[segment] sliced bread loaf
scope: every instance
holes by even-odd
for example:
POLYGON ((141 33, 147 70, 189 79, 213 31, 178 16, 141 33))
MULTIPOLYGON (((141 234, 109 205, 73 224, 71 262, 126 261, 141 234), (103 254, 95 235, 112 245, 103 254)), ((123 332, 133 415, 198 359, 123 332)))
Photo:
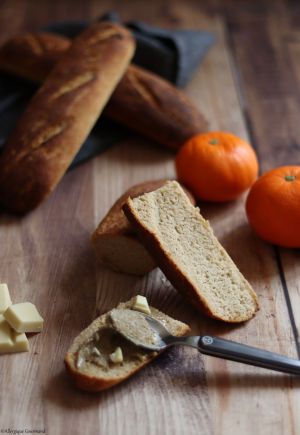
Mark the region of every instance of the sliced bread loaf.
POLYGON ((136 229, 141 240, 155 259, 159 266, 176 289, 184 293, 193 304, 211 317, 228 322, 240 322, 250 319, 255 313, 258 308, 257 296, 247 281, 240 272, 225 250, 214 236, 213 231, 208 222, 201 215, 199 209, 192 205, 181 187, 176 181, 169 181, 161 188, 133 199, 129 199, 123 207, 124 212, 134 228, 136 229))
MULTIPOLYGON (((156 267, 156 264, 147 250, 139 240, 123 212, 122 207, 130 196, 133 198, 147 192, 152 191, 162 186, 168 180, 158 180, 154 181, 149 181, 133 186, 122 195, 114 204, 100 223, 92 236, 92 243, 98 260, 101 264, 118 272, 137 275, 143 275, 149 272, 156 267)), ((189 197, 191 202, 195 205, 195 198, 188 192, 186 192, 189 197)))
MULTIPOLYGON (((112 329, 112 322, 110 318, 110 312, 99 317, 95 320, 84 330, 76 337, 66 355, 65 360, 66 369, 70 374, 78 388, 88 391, 95 392, 107 389, 127 379, 146 365, 159 355, 159 353, 145 350, 133 345, 112 329), (116 348, 122 348, 123 361, 118 364, 114 363, 109 360, 109 356, 114 352, 116 348)), ((182 336, 190 331, 189 326, 172 318, 150 306, 151 316, 162 322, 172 335, 182 336)), ((117 309, 131 309, 134 303, 134 299, 118 305, 117 309)))

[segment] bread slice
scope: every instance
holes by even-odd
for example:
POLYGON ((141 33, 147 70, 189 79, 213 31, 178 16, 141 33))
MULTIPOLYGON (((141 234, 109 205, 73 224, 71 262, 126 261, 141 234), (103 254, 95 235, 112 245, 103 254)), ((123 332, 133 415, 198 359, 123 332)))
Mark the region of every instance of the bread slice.
MULTIPOLYGON (((92 243, 98 260, 101 264, 118 272, 136 275, 143 275, 149 272, 156 267, 156 263, 143 245, 139 240, 124 214, 122 208, 129 197, 135 197, 147 192, 152 191, 162 186, 168 180, 157 180, 155 181, 149 181, 139 184, 133 186, 124 193, 115 203, 100 223, 92 236, 92 243)), ((195 205, 195 200, 191 193, 186 192, 191 202, 195 205)))
POLYGON ((255 313, 258 308, 257 296, 247 281, 240 272, 225 250, 214 236, 213 231, 208 222, 201 215, 199 209, 192 205, 181 187, 176 181, 171 181, 155 191, 127 201, 123 209, 132 226, 136 229, 141 240, 156 260, 159 266, 173 285, 177 289, 186 295, 189 300, 199 309, 203 311, 211 317, 227 322, 240 322, 250 319, 255 313))
MULTIPOLYGON (((87 391, 96 392, 107 389, 125 380, 141 369, 159 355, 160 352, 153 352, 142 349, 135 346, 116 333, 112 332, 109 312, 99 317, 95 320, 75 338, 65 357, 65 363, 67 371, 69 372, 77 387, 87 391), (93 338, 95 333, 100 334, 100 344, 102 338, 105 351, 108 355, 115 350, 118 345, 122 348, 124 359, 122 364, 109 364, 108 368, 103 368, 91 362, 87 362, 79 369, 77 360, 79 350, 93 338)), ((182 336, 190 331, 189 326, 172 318, 150 306, 151 316, 162 322, 172 335, 178 336, 182 336)), ((121 303, 116 307, 119 309, 127 309, 132 307, 133 303, 133 299, 126 302, 121 303)))

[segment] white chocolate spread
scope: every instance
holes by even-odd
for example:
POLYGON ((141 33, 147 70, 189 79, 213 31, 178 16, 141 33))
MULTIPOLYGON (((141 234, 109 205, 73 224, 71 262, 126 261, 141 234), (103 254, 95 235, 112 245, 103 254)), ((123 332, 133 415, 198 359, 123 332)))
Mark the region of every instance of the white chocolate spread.
POLYGON ((142 314, 132 310, 115 309, 110 312, 108 318, 112 324, 95 332, 87 342, 82 345, 77 354, 76 365, 77 369, 83 369, 88 362, 96 365, 107 371, 114 365, 109 356, 114 352, 117 347, 121 347, 124 359, 123 362, 138 360, 142 361, 155 354, 155 352, 145 350, 140 348, 124 338, 113 324, 110 314, 115 311, 114 321, 118 324, 118 327, 123 329, 127 334, 132 330, 132 335, 141 341, 146 340, 153 340, 153 339, 140 324, 144 322, 148 326, 142 314), (131 318, 131 320, 128 319, 128 313, 123 316, 120 312, 129 312, 134 314, 131 318), (136 335, 136 331, 141 331, 141 335, 136 335), (122 321, 126 323, 126 325, 121 325, 122 321))
POLYGON ((110 318, 114 329, 127 338, 137 343, 143 343, 146 345, 155 345, 157 342, 157 336, 146 320, 144 315, 137 311, 132 310, 128 309, 113 309, 110 313, 110 318))

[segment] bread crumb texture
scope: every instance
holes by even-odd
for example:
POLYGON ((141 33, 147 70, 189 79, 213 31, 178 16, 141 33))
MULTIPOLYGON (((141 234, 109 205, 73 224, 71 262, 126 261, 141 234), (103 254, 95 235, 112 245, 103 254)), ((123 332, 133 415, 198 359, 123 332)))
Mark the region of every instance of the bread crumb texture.
MULTIPOLYGON (((198 208, 193 206, 179 184, 175 181, 169 181, 166 185, 153 192, 145 194, 130 201, 134 208, 134 214, 159 243, 162 251, 185 277, 193 288, 199 300, 207 312, 214 317, 227 321, 242 321, 251 318, 258 308, 256 295, 250 285, 240 272, 230 257, 214 235, 209 223, 202 217, 198 208)), ((176 283, 172 283, 176 288, 176 283)))

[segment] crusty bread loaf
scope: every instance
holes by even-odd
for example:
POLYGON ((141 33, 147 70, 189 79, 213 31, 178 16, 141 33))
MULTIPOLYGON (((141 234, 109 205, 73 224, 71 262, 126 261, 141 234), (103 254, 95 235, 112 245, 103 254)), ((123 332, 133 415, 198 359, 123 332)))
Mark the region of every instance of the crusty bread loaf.
POLYGON ((170 181, 157 190, 127 201, 123 209, 132 226, 136 229, 141 240, 156 260, 159 266, 176 289, 182 292, 199 309, 203 311, 211 317, 227 322, 240 322, 250 319, 255 313, 258 308, 257 296, 253 290, 214 235, 209 223, 201 215, 198 209, 191 204, 183 190, 176 181, 170 181))
POLYGON ((124 73, 134 52, 134 41, 130 33, 120 25, 105 22, 91 26, 76 38, 73 43, 52 71, 30 103, 9 140, 7 145, 0 157, 0 204, 6 209, 16 212, 24 213, 35 207, 51 193, 67 169, 95 123, 112 92, 124 73))
POLYGON ((68 38, 51 33, 43 32, 32 33, 28 32, 23 34, 12 37, 5 42, 0 49, 0 69, 7 72, 38 83, 44 81, 46 77, 58 61, 70 46, 71 42, 68 38))
POLYGON ((202 114, 195 107, 187 96, 165 80, 137 66, 131 65, 116 89, 110 100, 105 112, 115 120, 168 147, 175 150, 179 149, 184 143, 187 140, 195 135, 207 130, 207 124, 202 114))
MULTIPOLYGON (((133 198, 147 192, 152 191, 162 186, 168 180, 159 180, 155 181, 149 181, 133 186, 124 193, 114 204, 99 224, 92 236, 92 243, 98 260, 101 264, 118 272, 137 275, 143 275, 149 272, 156 267, 156 263, 152 258, 145 247, 141 244, 139 240, 124 214, 122 208, 129 197, 133 198)), ((190 192, 186 191, 191 203, 195 205, 195 200, 190 192)))
MULTIPOLYGON (((137 347, 131 344, 120 336, 115 337, 114 342, 110 346, 106 344, 108 353, 113 351, 117 346, 121 346, 123 351, 124 359, 122 365, 110 365, 107 370, 89 362, 79 369, 76 363, 79 349, 90 340, 96 332, 100 333, 111 326, 109 316, 109 312, 96 319, 84 330, 76 337, 66 355, 65 360, 66 369, 71 375, 77 387, 86 391, 97 392, 111 387, 125 380, 141 369, 160 354, 157 352, 150 352, 137 347), (134 351, 134 358, 126 356, 134 351), (127 354, 127 350, 131 350, 127 354)), ((171 334, 177 336, 182 336, 189 332, 189 326, 172 318, 152 307, 150 307, 152 317, 162 321, 171 334)), ((132 300, 124 303, 120 303, 117 308, 122 309, 130 308, 132 305, 132 300)))
MULTIPOLYGON (((188 97, 164 79, 139 67, 132 65, 128 69, 115 91, 104 112, 113 119, 169 148, 178 149, 188 138, 207 130, 207 124, 201 113, 197 110, 188 97)), ((51 68, 51 62, 60 59, 63 50, 68 44, 69 39, 48 33, 45 35, 41 33, 29 33, 14 37, 7 41, 0 50, 0 69, 37 81, 43 81, 47 73, 47 67, 51 68)))

